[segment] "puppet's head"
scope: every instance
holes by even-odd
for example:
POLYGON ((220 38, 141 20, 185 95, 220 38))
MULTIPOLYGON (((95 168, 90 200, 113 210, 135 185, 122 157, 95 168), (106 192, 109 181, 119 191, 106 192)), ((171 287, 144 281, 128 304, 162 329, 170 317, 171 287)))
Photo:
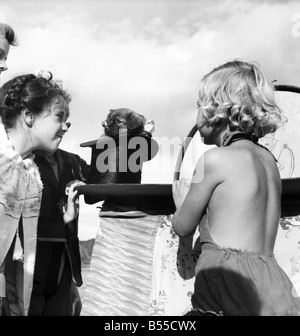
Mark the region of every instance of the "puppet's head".
POLYGON ((144 127, 147 121, 144 116, 126 108, 120 108, 118 109, 111 109, 105 121, 101 122, 103 127, 106 135, 114 138, 127 131, 129 135, 138 135, 144 131, 144 127))

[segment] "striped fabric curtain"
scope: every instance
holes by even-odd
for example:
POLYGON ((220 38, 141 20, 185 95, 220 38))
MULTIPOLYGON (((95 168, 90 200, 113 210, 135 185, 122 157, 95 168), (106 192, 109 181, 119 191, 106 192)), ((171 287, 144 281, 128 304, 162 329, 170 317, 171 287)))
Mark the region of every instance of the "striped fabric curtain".
POLYGON ((180 316, 191 309, 190 301, 193 290, 194 278, 194 269, 200 250, 197 232, 193 239, 189 238, 180 239, 173 231, 171 225, 171 217, 163 215, 150 215, 138 211, 120 212, 100 212, 100 225, 93 250, 89 273, 83 299, 82 316, 180 316))

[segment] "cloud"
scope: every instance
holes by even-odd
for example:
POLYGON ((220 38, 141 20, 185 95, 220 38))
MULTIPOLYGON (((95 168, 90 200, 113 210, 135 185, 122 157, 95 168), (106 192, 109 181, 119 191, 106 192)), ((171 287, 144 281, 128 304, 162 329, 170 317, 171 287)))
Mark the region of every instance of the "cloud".
POLYGON ((209 1, 125 1, 65 1, 55 2, 26 1, 26 6, 20 2, 3 2, 7 20, 11 19, 21 42, 20 46, 12 49, 8 64, 10 68, 5 77, 8 78, 16 73, 33 71, 42 68, 52 71, 56 77, 63 79, 66 87, 72 93, 71 112, 72 127, 61 145, 65 148, 77 152, 87 159, 89 158, 88 150, 80 148, 78 144, 98 137, 102 131, 101 122, 106 116, 110 108, 128 107, 156 121, 155 136, 185 137, 195 122, 198 83, 202 76, 214 67, 234 58, 240 58, 258 61, 271 79, 276 79, 280 82, 299 85, 300 71, 297 65, 300 54, 299 40, 291 35, 293 24, 292 17, 297 11, 297 2, 209 1))
MULTIPOLYGON (((277 79, 278 83, 300 85, 300 69, 298 65, 300 57, 300 38, 292 34, 295 15, 300 12, 298 1, 258 1, 234 0, 202 1, 198 0, 158 1, 93 1, 43 0, 11 1, 1 0, 0 17, 13 26, 18 34, 20 46, 11 49, 8 62, 9 70, 1 76, 6 80, 19 73, 33 72, 37 69, 46 69, 52 71, 55 77, 63 79, 65 87, 70 91, 73 97, 70 107, 72 127, 62 142, 62 148, 77 153, 89 162, 91 149, 79 147, 80 143, 97 138, 102 132, 101 123, 111 108, 128 107, 154 120, 156 124, 154 136, 158 138, 183 139, 195 123, 197 91, 200 78, 214 67, 235 58, 258 61, 271 80, 277 79)), ((171 183, 179 148, 175 151, 161 151, 157 157, 145 165, 144 181, 154 183, 171 183)), ((98 223, 95 207, 82 204, 81 219, 91 226, 87 229, 82 228, 81 236, 89 230, 94 236, 98 223)), ((206 149, 198 139, 196 148, 184 161, 182 169, 184 174, 190 174, 196 158, 193 153, 198 155, 206 149)))

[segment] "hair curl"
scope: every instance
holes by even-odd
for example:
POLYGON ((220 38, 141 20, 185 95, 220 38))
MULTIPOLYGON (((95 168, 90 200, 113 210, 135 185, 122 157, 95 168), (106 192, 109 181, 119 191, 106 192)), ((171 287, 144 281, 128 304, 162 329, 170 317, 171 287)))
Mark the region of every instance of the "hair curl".
POLYGON ((202 110, 204 118, 208 126, 218 126, 223 122, 227 122, 231 130, 244 132, 247 136, 253 136, 260 138, 269 133, 273 133, 286 121, 275 101, 274 87, 256 64, 236 60, 224 64, 214 69, 203 78, 200 84, 198 106, 202 110))
POLYGON ((55 82, 42 77, 37 77, 32 74, 18 76, 5 83, 0 89, 0 115, 3 123, 6 129, 10 129, 14 127, 17 119, 23 110, 26 109, 35 115, 39 115, 51 102, 56 97, 61 95, 68 104, 71 100, 71 97, 68 92, 60 88, 60 86, 55 82))

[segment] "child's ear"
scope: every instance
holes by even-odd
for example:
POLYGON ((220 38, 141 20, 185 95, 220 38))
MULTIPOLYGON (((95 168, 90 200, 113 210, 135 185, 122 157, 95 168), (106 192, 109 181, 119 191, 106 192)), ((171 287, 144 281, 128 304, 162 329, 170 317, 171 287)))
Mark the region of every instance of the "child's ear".
POLYGON ((132 113, 128 116, 127 120, 128 128, 133 129, 143 129, 144 125, 146 121, 144 117, 143 116, 136 113, 132 113))
POLYGON ((23 118, 27 126, 31 128, 33 125, 34 120, 34 116, 32 112, 31 112, 26 109, 25 108, 22 112, 23 118))
POLYGON ((116 123, 119 128, 122 127, 127 124, 126 119, 122 117, 117 117, 116 119, 116 123))

